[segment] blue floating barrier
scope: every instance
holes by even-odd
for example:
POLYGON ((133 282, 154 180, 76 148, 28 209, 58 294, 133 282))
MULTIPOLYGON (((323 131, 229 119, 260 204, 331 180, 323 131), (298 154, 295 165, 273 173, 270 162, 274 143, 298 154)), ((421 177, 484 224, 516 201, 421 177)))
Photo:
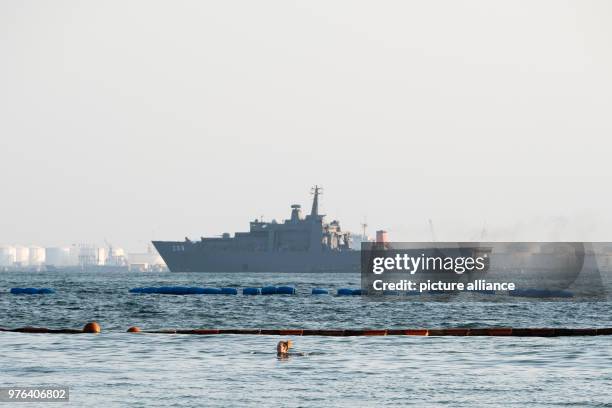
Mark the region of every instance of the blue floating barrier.
POLYGON ((162 287, 157 293, 163 294, 178 295, 198 294, 202 294, 203 290, 198 289, 200 288, 182 287, 162 287))
POLYGON ((153 292, 153 293, 174 295, 185 294, 187 293, 187 289, 176 287, 162 287, 158 289, 159 290, 153 292))
POLYGON ((277 293, 277 288, 273 286, 267 286, 261 288, 261 294, 264 295, 273 295, 277 293))
POLYGON ((11 288, 10 293, 13 294, 32 294, 30 295, 39 294, 51 294, 56 292, 52 289, 48 288, 33 288, 30 287, 26 288, 11 288))
POLYGON ((51 294, 55 293, 55 290, 50 288, 41 288, 38 290, 38 294, 51 294))
POLYGON ((37 292, 38 291, 34 288, 11 288, 10 293, 13 294, 33 294, 37 292))
POLYGON ((218 288, 203 288, 203 294, 210 294, 217 295, 223 294, 223 293, 222 289, 218 288))
POLYGON ((222 288, 221 289, 221 293, 227 295, 237 295, 238 292, 237 289, 233 288, 226 287, 222 288))
POLYGON ((324 289, 318 288, 313 288, 312 291, 312 295, 327 295, 328 293, 328 291, 324 289))
POLYGON ((337 296, 349 296, 360 295, 362 294, 362 290, 360 289, 341 288, 337 290, 337 296))
POLYGON ((140 293, 144 294, 149 293, 155 293, 155 290, 158 288, 147 287, 143 287, 141 288, 134 288, 130 289, 129 293, 140 293))
POLYGON ((260 288, 246 287, 248 288, 243 288, 242 293, 244 295, 259 295, 261 294, 261 290, 260 288))
POLYGON ((295 294, 296 291, 295 288, 287 286, 281 286, 276 288, 276 294, 287 294, 291 295, 295 294))
POLYGON ((392 296, 399 296, 400 294, 400 292, 399 291, 391 290, 385 290, 384 292, 383 290, 383 295, 392 296))
POLYGON ((560 290, 533 289, 532 289, 516 289, 508 292, 510 296, 521 297, 546 298, 571 298, 575 296, 571 291, 560 290))
POLYGON ((574 297, 574 293, 573 293, 569 291, 560 290, 558 291, 553 291, 553 297, 572 298, 574 297))
POLYGON ((207 288, 193 287, 171 286, 165 286, 161 287, 151 287, 133 288, 129 290, 130 293, 151 294, 183 295, 202 294, 222 294, 222 290, 218 288, 207 288))
POLYGON ((337 296, 352 296, 353 292, 353 290, 348 288, 341 288, 337 290, 337 296))

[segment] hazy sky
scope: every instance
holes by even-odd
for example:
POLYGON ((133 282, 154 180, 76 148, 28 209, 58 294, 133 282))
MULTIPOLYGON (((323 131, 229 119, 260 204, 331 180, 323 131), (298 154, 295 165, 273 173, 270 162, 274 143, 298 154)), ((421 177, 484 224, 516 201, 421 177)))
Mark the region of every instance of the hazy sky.
POLYGON ((5 0, 0 3, 0 169, 3 178, 0 205, 0 242, 49 245, 107 241, 132 249, 143 249, 149 239, 178 239, 245 230, 254 217, 286 219, 292 203, 310 204, 309 188, 316 183, 325 186, 321 209, 353 231, 366 215, 371 229, 386 228, 395 240, 430 239, 427 219, 433 219, 439 240, 477 239, 485 222, 490 239, 612 240, 612 1, 210 1, 41 1, 5 0))

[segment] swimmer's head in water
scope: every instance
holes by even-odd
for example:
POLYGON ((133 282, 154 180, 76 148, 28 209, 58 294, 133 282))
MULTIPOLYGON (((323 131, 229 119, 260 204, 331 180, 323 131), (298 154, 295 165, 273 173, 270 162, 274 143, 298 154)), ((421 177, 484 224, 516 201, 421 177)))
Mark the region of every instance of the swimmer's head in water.
POLYGON ((292 341, 290 340, 286 340, 288 341, 282 341, 278 342, 277 347, 277 355, 283 355, 287 354, 289 350, 292 346, 292 341))

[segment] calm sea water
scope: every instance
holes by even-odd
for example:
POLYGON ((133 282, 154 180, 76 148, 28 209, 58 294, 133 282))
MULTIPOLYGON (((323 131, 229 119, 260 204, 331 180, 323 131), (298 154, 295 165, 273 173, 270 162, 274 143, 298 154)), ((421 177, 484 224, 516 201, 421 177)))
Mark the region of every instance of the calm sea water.
POLYGON ((537 326, 574 327, 612 327, 612 304, 608 302, 586 303, 561 302, 504 304, 481 302, 436 303, 387 301, 373 302, 357 297, 309 296, 311 288, 359 287, 359 275, 275 274, 164 274, 21 273, 0 273, 0 327, 16 327, 29 325, 56 328, 80 328, 86 321, 97 320, 104 330, 101 335, 49 335, 0 332, 0 384, 16 386, 54 384, 70 386, 72 406, 298 406, 302 407, 400 405, 498 406, 612 406, 612 337, 539 338, 469 337, 294 337, 295 350, 306 354, 279 361, 274 354, 278 336, 209 336, 128 334, 124 331, 133 324, 145 329, 172 328, 347 328, 537 326), (293 285, 299 290, 296 296, 181 296, 128 294, 129 287, 161 285, 234 286, 293 285), (17 296, 7 293, 15 286, 51 287, 57 290, 55 295, 17 296))

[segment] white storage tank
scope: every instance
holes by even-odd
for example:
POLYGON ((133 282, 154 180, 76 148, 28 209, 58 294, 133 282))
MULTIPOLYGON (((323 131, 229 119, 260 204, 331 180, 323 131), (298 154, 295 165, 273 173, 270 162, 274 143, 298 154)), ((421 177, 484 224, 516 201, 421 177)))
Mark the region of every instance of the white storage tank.
POLYGON ((58 267, 76 265, 76 261, 73 261, 70 247, 51 247, 45 249, 45 264, 58 267))
POLYGON ((27 266, 29 263, 29 249, 28 247, 20 246, 16 246, 15 249, 15 264, 18 266, 27 266))
POLYGON ((85 266, 90 265, 95 265, 97 256, 96 252, 94 247, 87 245, 80 245, 78 251, 78 255, 79 265, 85 266))
POLYGON ((0 266, 12 266, 15 264, 16 260, 16 248, 12 246, 0 246, 0 266))
POLYGON ((80 245, 79 248, 78 257, 78 261, 79 265, 85 266, 92 265, 104 265, 106 260, 106 249, 88 245, 80 245))
POLYGON ((107 252, 106 248, 100 247, 101 248, 96 248, 96 253, 97 257, 96 261, 96 265, 105 265, 106 263, 107 256, 107 252))
POLYGON ((31 266, 40 266, 45 264, 45 248, 36 246, 32 246, 28 248, 29 252, 29 257, 28 264, 31 266))

